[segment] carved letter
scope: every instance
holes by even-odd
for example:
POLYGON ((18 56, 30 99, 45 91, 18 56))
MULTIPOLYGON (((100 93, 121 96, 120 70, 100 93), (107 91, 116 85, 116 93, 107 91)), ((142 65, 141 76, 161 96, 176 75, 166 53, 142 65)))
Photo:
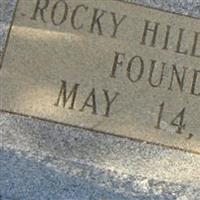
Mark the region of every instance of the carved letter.
POLYGON ((178 53, 186 55, 188 52, 188 50, 184 50, 186 51, 182 50, 181 52, 181 45, 183 38, 183 32, 186 30, 181 28, 179 30, 179 35, 178 40, 176 53, 178 53))
POLYGON ((193 46, 191 56, 198 57, 200 57, 200 55, 197 55, 196 52, 197 46, 199 39, 200 32, 195 32, 195 34, 193 46))
POLYGON ((185 76, 187 68, 183 67, 184 71, 183 72, 182 78, 180 77, 175 64, 174 66, 173 64, 173 67, 171 79, 170 85, 168 89, 171 90, 172 90, 172 89, 173 82, 174 78, 175 75, 180 89, 182 93, 183 90, 185 78, 185 76))
POLYGON ((36 19, 38 12, 40 12, 41 18, 44 23, 46 23, 46 21, 44 15, 44 11, 48 8, 49 4, 49 0, 37 0, 36 6, 34 12, 33 16, 30 18, 33 20, 38 20, 36 19), (44 4, 41 8, 41 1, 45 2, 44 3, 44 4))
POLYGON ((168 50, 168 46, 169 38, 170 34, 171 26, 167 25, 167 29, 164 43, 163 50, 168 50))
POLYGON ((95 7, 92 21, 90 32, 93 33, 94 33, 94 29, 96 24, 98 28, 98 33, 99 35, 103 35, 101 23, 101 21, 100 21, 102 17, 103 17, 106 12, 107 11, 96 9, 95 7), (100 15, 98 15, 98 12, 101 11, 100 15))
POLYGON ((66 105, 66 104, 71 97, 72 97, 71 104, 69 108, 70 109, 74 109, 74 106, 77 94, 78 87, 80 86, 79 84, 75 84, 73 88, 69 94, 67 98, 67 85, 66 81, 63 81, 62 79, 62 83, 61 87, 57 101, 54 105, 57 106, 59 106, 59 104, 61 100, 62 97, 62 103, 63 109, 66 105))
POLYGON ((200 72, 200 70, 194 70, 194 75, 192 84, 191 93, 193 95, 200 96, 200 93, 197 94, 195 91, 196 89, 196 87, 198 75, 200 72))
POLYGON ((91 107, 93 111, 92 114, 96 115, 97 114, 96 99, 95 88, 93 88, 86 100, 83 106, 80 110, 80 112, 83 112, 86 106, 87 107, 91 107), (89 101, 92 100, 92 102, 90 105, 89 101))
MULTIPOLYGON (((61 25, 62 23, 66 21, 68 12, 68 6, 66 2, 64 1, 66 0, 59 0, 53 7, 52 9, 51 16, 52 23, 57 26, 57 25, 61 25), (63 16, 60 21, 56 22, 55 20, 55 16, 56 8, 57 10, 59 4, 63 4, 64 6, 64 11, 63 16)), ((59 10, 58 14, 60 12, 59 10)))
POLYGON ((153 23, 155 24, 153 28, 149 28, 150 21, 146 20, 145 21, 145 26, 142 39, 141 43, 142 45, 146 45, 146 40, 148 31, 153 33, 153 35, 150 45, 151 47, 155 47, 157 32, 158 32, 158 28, 160 24, 158 23, 153 23))
POLYGON ((113 19, 114 29, 113 33, 111 37, 116 38, 116 35, 119 27, 125 19, 127 16, 125 15, 122 16, 120 20, 119 18, 119 21, 117 21, 116 16, 117 15, 113 12, 111 12, 112 17, 113 19))
POLYGON ((107 90, 103 90, 104 92, 105 97, 107 105, 106 107, 105 116, 108 117, 109 117, 110 113, 110 108, 113 103, 116 99, 119 94, 120 93, 116 92, 114 97, 111 99, 110 98, 107 90))
POLYGON ((159 87, 161 84, 163 79, 165 66, 166 66, 166 63, 162 62, 162 65, 161 74, 157 84, 156 83, 154 84, 152 80, 153 76, 153 73, 155 69, 156 65, 156 61, 155 60, 151 60, 151 65, 149 78, 149 82, 152 87, 159 87))
POLYGON ((130 81, 134 83, 140 80, 143 74, 144 70, 144 63, 141 57, 140 56, 136 56, 134 57, 129 61, 127 71, 127 76, 130 81), (131 76, 131 71, 133 64, 132 66, 133 61, 137 60, 135 59, 138 59, 140 63, 140 71, 136 79, 134 80, 131 76))
POLYGON ((110 77, 115 78, 116 78, 116 74, 115 76, 117 66, 119 65, 122 66, 123 64, 123 62, 121 61, 119 61, 119 57, 121 57, 125 58, 125 54, 123 53, 115 52, 114 65, 113 63, 112 71, 110 77))
POLYGON ((78 11, 82 8, 83 9, 86 11, 88 10, 88 7, 84 5, 78 5, 74 10, 72 14, 71 21, 72 26, 75 30, 79 30, 83 28, 83 24, 80 24, 78 27, 78 24, 77 26, 75 22, 78 11))

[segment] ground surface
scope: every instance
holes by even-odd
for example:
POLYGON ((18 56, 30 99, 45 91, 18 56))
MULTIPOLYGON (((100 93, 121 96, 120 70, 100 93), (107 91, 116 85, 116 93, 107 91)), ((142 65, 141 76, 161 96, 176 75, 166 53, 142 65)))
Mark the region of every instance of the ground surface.
MULTIPOLYGON (((97 134, 84 130, 55 124, 24 117, 9 115, 11 114, 0 113, 0 200, 135 200, 153 199, 158 200, 171 200, 175 199, 180 200, 196 200, 200 199, 200 156, 193 154, 130 140, 102 134, 97 134)), ((200 0, 137 0, 138 3, 200 17, 200 0)), ((3 50, 6 35, 15 2, 14 0, 0 0, 0 49, 3 50)))

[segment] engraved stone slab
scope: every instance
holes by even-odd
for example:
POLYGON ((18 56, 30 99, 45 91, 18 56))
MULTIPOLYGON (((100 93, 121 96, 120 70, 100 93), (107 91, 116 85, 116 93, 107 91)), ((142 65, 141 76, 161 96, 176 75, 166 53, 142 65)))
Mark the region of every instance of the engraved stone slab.
POLYGON ((19 0, 5 55, 0 69, 0 110, 17 114, 30 116, 103 132, 119 135, 187 150, 200 152, 200 136, 199 129, 200 109, 199 105, 200 97, 200 23, 198 19, 160 11, 113 0, 104 1, 96 0, 78 0, 74 1, 58 0, 19 0))

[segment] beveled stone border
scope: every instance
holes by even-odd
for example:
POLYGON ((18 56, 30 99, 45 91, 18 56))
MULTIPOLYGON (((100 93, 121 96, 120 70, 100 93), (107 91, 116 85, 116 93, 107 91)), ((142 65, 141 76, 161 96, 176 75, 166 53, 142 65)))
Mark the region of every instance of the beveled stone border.
POLYGON ((0 70, 1 70, 3 63, 4 58, 6 53, 7 48, 9 39, 10 37, 11 30, 13 25, 16 13, 17 8, 18 6, 19 0, 16 0, 16 3, 11 19, 12 17, 11 21, 10 26, 8 30, 8 33, 6 38, 5 45, 3 49, 2 56, 0 62, 0 70))

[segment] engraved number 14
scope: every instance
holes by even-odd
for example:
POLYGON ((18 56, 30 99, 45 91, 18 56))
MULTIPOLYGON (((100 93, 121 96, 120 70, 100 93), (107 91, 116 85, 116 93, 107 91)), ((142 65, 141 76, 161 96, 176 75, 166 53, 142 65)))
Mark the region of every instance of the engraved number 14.
MULTIPOLYGON (((184 123, 185 108, 183 108, 172 120, 170 123, 170 125, 176 126, 177 128, 176 133, 181 134, 182 134, 184 129, 185 129, 186 125, 184 123)), ((157 126, 156 124, 155 128, 160 129, 161 129, 161 123, 163 116, 163 115, 165 108, 165 104, 164 102, 159 106, 160 108, 157 122, 157 126)))

